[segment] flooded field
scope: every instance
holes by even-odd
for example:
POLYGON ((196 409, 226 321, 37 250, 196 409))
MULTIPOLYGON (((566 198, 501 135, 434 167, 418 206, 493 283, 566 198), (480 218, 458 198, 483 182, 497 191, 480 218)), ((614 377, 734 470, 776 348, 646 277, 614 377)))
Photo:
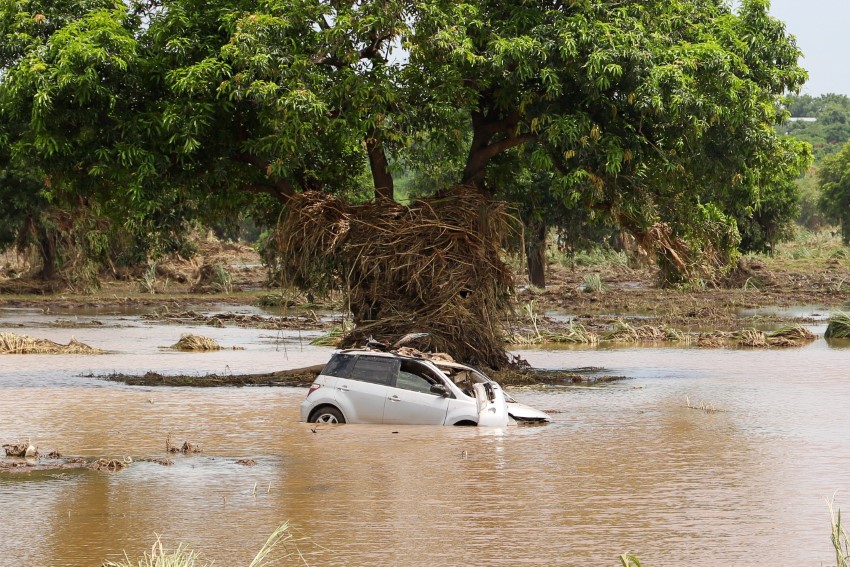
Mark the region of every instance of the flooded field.
POLYGON ((288 519, 303 539, 298 546, 310 565, 418 565, 503 564, 616 565, 619 554, 632 551, 647 565, 827 565, 833 562, 826 499, 835 495, 836 505, 850 511, 850 373, 850 345, 818 340, 804 348, 759 350, 646 348, 531 350, 520 353, 535 366, 549 368, 601 367, 630 379, 605 385, 512 390, 518 400, 552 413, 553 424, 504 429, 379 426, 312 427, 298 422, 298 407, 307 391, 293 388, 221 388, 211 389, 130 387, 96 378, 112 372, 221 373, 266 372, 324 362, 331 350, 307 345, 316 333, 144 323, 135 313, 45 313, 29 310, 0 310, 0 332, 10 331, 67 343, 71 336, 109 352, 102 355, 0 355, 0 443, 29 439, 45 453, 56 448, 65 456, 132 458, 132 465, 117 473, 86 471, 0 475, 0 540, 6 543, 0 564, 90 566, 143 554, 160 534, 166 546, 184 542, 221 566, 247 565, 273 528, 288 519), (185 354, 165 349, 188 331, 245 349, 185 354), (176 444, 187 440, 201 446, 202 454, 173 456, 170 467, 141 459, 166 459, 165 440, 169 435, 176 444))

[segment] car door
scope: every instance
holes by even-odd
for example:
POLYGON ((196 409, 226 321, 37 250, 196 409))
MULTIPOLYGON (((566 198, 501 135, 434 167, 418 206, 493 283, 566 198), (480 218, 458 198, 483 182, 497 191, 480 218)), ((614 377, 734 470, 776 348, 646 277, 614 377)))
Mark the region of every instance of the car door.
POLYGON ((390 385, 394 380, 399 368, 399 361, 389 357, 359 355, 347 377, 338 379, 336 383, 336 399, 339 404, 349 423, 381 423, 385 404, 390 385))
POLYGON ((396 377, 393 387, 389 388, 384 408, 383 422, 387 424, 427 424, 440 425, 445 422, 449 404, 449 398, 429 391, 434 383, 444 383, 441 379, 437 378, 432 371, 420 363, 405 360, 401 363, 401 367, 396 377))

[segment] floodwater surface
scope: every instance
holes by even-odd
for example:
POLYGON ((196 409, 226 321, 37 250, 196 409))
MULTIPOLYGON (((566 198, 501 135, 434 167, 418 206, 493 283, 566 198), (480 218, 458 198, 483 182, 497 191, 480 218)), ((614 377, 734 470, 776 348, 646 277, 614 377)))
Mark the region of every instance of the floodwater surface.
POLYGON ((629 380, 590 387, 558 387, 511 390, 516 399, 552 413, 552 424, 495 429, 401 426, 315 426, 299 422, 298 407, 307 391, 293 388, 219 388, 211 389, 130 387, 96 378, 107 373, 265 372, 325 362, 331 350, 308 346, 308 333, 148 324, 131 315, 96 317, 103 325, 73 329, 50 327, 57 315, 0 310, 0 329, 66 342, 71 336, 110 353, 96 356, 0 355, 0 443, 30 439, 44 453, 56 448, 66 456, 133 459, 124 471, 0 474, 0 564, 90 566, 143 554, 160 535, 166 548, 184 542, 221 566, 247 565, 273 529, 288 520, 308 565, 617 565, 620 553, 633 552, 646 565, 825 565, 834 562, 826 498, 850 510, 850 375, 846 370, 850 347, 821 339, 804 348, 763 350, 648 348, 538 350, 521 352, 534 366, 552 368, 602 367, 629 380), (182 354, 158 348, 174 344, 183 332, 194 332, 245 350, 182 354), (173 456, 170 467, 141 459, 166 459, 165 440, 200 444, 202 454, 173 456))

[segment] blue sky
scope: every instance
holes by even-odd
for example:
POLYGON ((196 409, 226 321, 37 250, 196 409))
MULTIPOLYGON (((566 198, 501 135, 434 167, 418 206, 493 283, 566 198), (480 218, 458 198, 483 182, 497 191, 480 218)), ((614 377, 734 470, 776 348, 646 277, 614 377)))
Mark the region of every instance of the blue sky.
POLYGON ((796 36, 798 44, 804 54, 802 65, 809 73, 809 80, 803 88, 803 93, 815 96, 831 92, 850 95, 850 0, 771 0, 771 14, 785 22, 788 32, 796 36))

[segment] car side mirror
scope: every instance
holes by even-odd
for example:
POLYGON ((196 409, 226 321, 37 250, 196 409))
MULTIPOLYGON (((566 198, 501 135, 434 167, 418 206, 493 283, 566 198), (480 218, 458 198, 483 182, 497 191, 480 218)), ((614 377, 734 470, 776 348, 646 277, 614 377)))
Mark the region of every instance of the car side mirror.
POLYGON ((444 397, 449 397, 449 392, 446 387, 442 384, 433 384, 430 388, 430 393, 438 395, 444 397))

